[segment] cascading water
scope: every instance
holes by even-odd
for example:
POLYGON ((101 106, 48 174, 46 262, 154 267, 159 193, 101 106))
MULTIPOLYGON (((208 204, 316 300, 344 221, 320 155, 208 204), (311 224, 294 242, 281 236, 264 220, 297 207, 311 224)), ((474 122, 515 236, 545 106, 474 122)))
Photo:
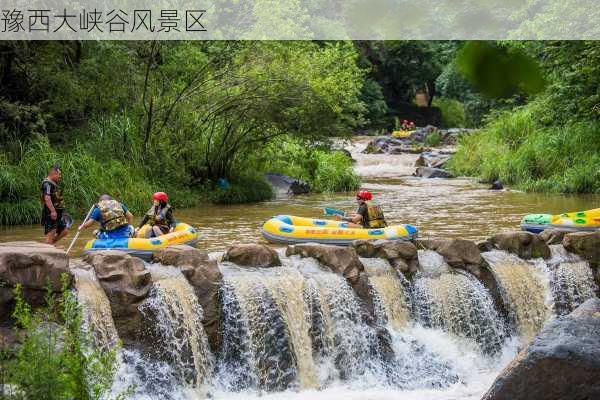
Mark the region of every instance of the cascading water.
POLYGON ((555 310, 558 315, 564 315, 569 313, 582 303, 596 295, 598 288, 593 279, 593 274, 588 262, 577 255, 570 253, 561 245, 550 245, 552 257, 547 263, 551 276, 550 280, 555 306, 555 310))
POLYGON ((202 324, 202 309, 198 302, 193 289, 179 270, 175 268, 149 264, 147 268, 151 273, 154 284, 149 297, 140 308, 141 314, 151 322, 145 324, 148 330, 145 334, 154 342, 149 347, 154 357, 160 360, 169 362, 179 376, 182 382, 192 386, 197 386, 205 382, 212 370, 213 364, 212 354, 209 349, 208 340, 202 324))
POLYGON ((70 269, 75 278, 75 287, 79 304, 83 306, 85 322, 87 328, 93 335, 95 344, 98 348, 109 349, 118 343, 119 338, 113 321, 110 303, 105 293, 99 283, 92 268, 86 264, 70 269))
POLYGON ((369 282, 373 290, 375 302, 375 314, 380 324, 385 325, 389 324, 393 329, 400 330, 408 325, 410 317, 410 297, 406 293, 409 285, 408 281, 401 275, 393 269, 387 260, 374 258, 365 258, 361 260, 369 276, 369 282))
POLYGON ((444 273, 436 278, 417 277, 413 288, 415 316, 423 325, 442 329, 461 337, 471 338, 480 345, 483 351, 487 353, 495 353, 501 349, 504 341, 505 333, 504 323, 495 308, 492 297, 480 282, 473 276, 467 273, 460 272, 444 273))
POLYGON ((551 315, 551 299, 549 283, 546 275, 547 271, 541 271, 540 268, 546 266, 539 263, 529 263, 510 253, 495 250, 482 253, 483 257, 488 264, 498 286, 504 305, 507 309, 511 322, 514 326, 518 335, 527 340, 533 337, 542 327, 551 315))
POLYGON ((297 270, 290 268, 279 268, 268 270, 249 271, 230 266, 223 269, 225 273, 223 292, 224 315, 223 332, 224 340, 222 362, 218 369, 226 374, 219 382, 227 389, 236 390, 240 387, 254 387, 271 390, 281 390, 297 385, 302 388, 315 387, 317 381, 307 317, 308 307, 304 301, 304 280, 297 270), (241 370, 235 367, 236 362, 240 362, 249 370, 241 370))

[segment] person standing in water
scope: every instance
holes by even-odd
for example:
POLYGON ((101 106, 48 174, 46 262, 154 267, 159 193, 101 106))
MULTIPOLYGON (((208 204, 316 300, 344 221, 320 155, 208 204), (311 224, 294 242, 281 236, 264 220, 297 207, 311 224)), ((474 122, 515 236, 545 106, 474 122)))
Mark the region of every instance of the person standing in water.
POLYGON ((363 228, 368 229, 383 228, 387 226, 383 212, 379 206, 370 202, 372 199, 372 194, 368 191, 359 191, 356 196, 356 199, 358 203, 358 208, 356 212, 344 217, 336 215, 335 219, 349 222, 348 227, 355 228, 363 228))
POLYGON ((152 195, 153 205, 147 212, 136 230, 136 236, 139 236, 140 229, 146 224, 147 224, 152 228, 142 233, 144 237, 156 237, 173 231, 176 225, 171 205, 168 202, 168 195, 163 192, 157 192, 152 195))
POLYGON ((63 219, 64 203, 61 190, 59 185, 62 175, 59 165, 54 165, 49 169, 47 177, 43 179, 41 186, 41 192, 42 212, 41 223, 44 228, 44 232, 47 244, 54 244, 67 235, 69 231, 65 222, 63 219))

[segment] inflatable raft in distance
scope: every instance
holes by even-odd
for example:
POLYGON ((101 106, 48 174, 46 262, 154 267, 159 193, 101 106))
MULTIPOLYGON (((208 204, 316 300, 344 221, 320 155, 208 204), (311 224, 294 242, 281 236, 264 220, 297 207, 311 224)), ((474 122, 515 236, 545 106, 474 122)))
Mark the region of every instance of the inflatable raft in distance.
POLYGON ((590 210, 553 215, 551 214, 530 214, 523 217, 520 225, 522 230, 528 231, 534 233, 539 233, 547 229, 555 228, 576 231, 591 231, 600 230, 600 208, 590 210))
POLYGON ((261 232, 265 239, 273 243, 289 244, 300 243, 316 243, 340 245, 350 245, 354 240, 367 239, 411 240, 416 238, 418 233, 416 227, 407 224, 391 226, 384 228, 370 229, 348 228, 348 222, 308 218, 286 215, 280 215, 272 218, 264 223, 261 232))
MULTIPOLYGON (((137 257, 147 260, 151 259, 154 252, 160 249, 175 245, 179 245, 184 244, 193 246, 197 243, 199 235, 198 231, 191 226, 185 223, 178 223, 173 232, 157 237, 147 238, 129 238, 107 239, 94 239, 87 242, 84 248, 84 253, 89 253, 101 250, 116 250, 123 251, 137 257)), ((147 224, 140 229, 142 236, 145 229, 151 229, 147 224)))

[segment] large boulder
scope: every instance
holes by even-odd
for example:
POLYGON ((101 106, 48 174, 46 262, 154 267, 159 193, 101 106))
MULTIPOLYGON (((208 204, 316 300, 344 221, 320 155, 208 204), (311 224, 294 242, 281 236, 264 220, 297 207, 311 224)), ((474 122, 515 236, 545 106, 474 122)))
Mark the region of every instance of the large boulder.
POLYGON ((600 231, 593 232, 574 232, 565 235, 562 242, 564 247, 569 251, 581 256, 596 266, 600 266, 600 231))
POLYGON ((550 249, 546 242, 536 234, 524 231, 510 231, 497 234, 493 236, 488 240, 493 248, 507 251, 515 254, 524 259, 541 258, 547 259, 551 256, 550 249))
POLYGON ((68 258, 65 252, 50 245, 31 241, 29 242, 12 242, 0 243, 0 318, 8 316, 3 314, 10 314, 9 304, 13 299, 13 289, 19 283, 22 287, 25 300, 33 306, 44 306, 44 298, 48 284, 52 291, 59 292, 62 286, 61 279, 62 274, 68 274, 70 279, 68 258))
POLYGON ((319 261, 322 265, 326 266, 333 272, 344 276, 352 286, 358 281, 360 273, 364 271, 364 267, 359 258, 355 249, 351 247, 344 247, 338 246, 309 243, 288 246, 286 253, 287 256, 298 255, 302 257, 312 257, 319 261))
POLYGON ((147 297, 152 285, 150 272, 146 270, 144 263, 141 259, 133 257, 122 251, 106 250, 108 251, 96 251, 87 255, 83 260, 93 266, 97 277, 110 302, 114 322, 120 337, 124 342, 133 342, 138 339, 141 331, 141 314, 138 307, 147 297))
POLYGON ((547 229, 538 234, 538 235, 547 245, 561 244, 566 234, 572 233, 573 232, 568 230, 555 228, 553 229, 547 229))
POLYGON ((551 321, 538 334, 499 375, 483 398, 485 400, 526 400, 567 399, 600 399, 600 299, 590 299, 568 315, 551 321))
POLYGON ((221 312, 219 297, 219 292, 222 279, 222 275, 218 267, 217 261, 210 259, 207 252, 185 245, 178 245, 162 249, 154 253, 153 257, 153 261, 158 262, 164 265, 171 265, 179 268, 192 286, 203 310, 203 318, 202 322, 209 339, 211 348, 215 353, 219 348, 221 342, 219 332, 219 327, 221 312))
POLYGON ((266 173, 265 178, 271 185, 277 193, 288 194, 305 194, 310 192, 310 186, 307 182, 281 174, 273 173, 266 173))
POLYGON ((483 261, 479 247, 475 242, 462 239, 436 239, 432 240, 423 240, 419 241, 420 245, 427 249, 435 251, 443 257, 447 264, 454 268, 463 269, 473 274, 478 277, 481 275, 481 266, 483 261))
POLYGON ((272 248, 266 245, 260 244, 238 244, 228 247, 223 256, 223 261, 228 261, 236 264, 240 266, 253 267, 260 267, 264 268, 280 266, 281 262, 277 252, 272 248))
POLYGON ((417 167, 416 171, 415 171, 414 175, 418 177, 429 178, 451 178, 454 176, 449 172, 440 168, 424 167, 417 167))
POLYGON ((449 154, 444 154, 437 152, 430 151, 428 152, 423 152, 415 162, 415 167, 422 167, 443 168, 447 161, 450 159, 451 155, 449 154))
POLYGON ((418 254, 416 246, 410 242, 398 240, 389 240, 382 239, 378 240, 355 240, 352 245, 359 256, 367 258, 382 258, 388 260, 390 264, 403 273, 410 272, 416 272, 418 267, 418 254))

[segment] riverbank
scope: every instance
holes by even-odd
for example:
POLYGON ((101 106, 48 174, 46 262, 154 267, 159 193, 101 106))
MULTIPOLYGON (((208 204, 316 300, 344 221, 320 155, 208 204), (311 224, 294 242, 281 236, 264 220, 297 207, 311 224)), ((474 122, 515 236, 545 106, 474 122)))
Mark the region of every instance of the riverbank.
MULTIPOLYGON (((3 310, 11 306, 11 289, 34 271, 41 273, 34 282, 29 280, 25 300, 34 304, 43 299, 47 277, 56 291, 60 272, 70 274, 97 346, 113 348, 117 340, 122 340, 117 375, 111 390, 114 395, 133 385, 132 399, 167 398, 171 399, 255 397, 264 392, 296 399, 341 398, 347 394, 369 394, 377 400, 403 396, 413 397, 475 399, 480 397, 513 356, 558 316, 567 315, 587 300, 598 297, 599 233, 576 233, 541 235, 522 232, 502 232, 480 243, 464 240, 424 240, 413 243, 398 241, 356 242, 349 248, 311 244, 290 246, 277 252, 261 244, 232 245, 221 255, 210 256, 203 251, 184 246, 158 251, 151 265, 120 252, 100 251, 81 260, 67 259, 65 253, 48 246, 20 242, 0 245, 3 310), (25 263, 18 268, 4 269, 9 259, 25 263)), ((568 390, 593 390, 593 386, 572 384, 568 390)), ((553 359, 550 373, 561 371, 562 363, 553 359)), ((553 339, 546 337, 545 347, 552 358, 553 339)))
MULTIPOLYGON (((552 214, 596 208, 600 201, 599 195, 528 193, 514 190, 490 191, 488 186, 466 178, 443 179, 432 179, 413 177, 419 154, 367 154, 363 152, 373 137, 356 138, 346 146, 355 162, 351 167, 356 175, 361 177, 362 187, 372 192, 375 200, 382 206, 389 224, 409 224, 417 226, 423 238, 463 238, 473 240, 482 240, 499 230, 516 229, 523 215, 534 213, 548 213, 552 214)), ((210 251, 223 251, 225 244, 234 242, 249 243, 259 241, 261 225, 274 215, 287 214, 309 217, 323 216, 323 206, 353 211, 356 205, 353 192, 335 193, 311 193, 306 195, 286 196, 259 203, 230 205, 204 204, 200 207, 175 209, 176 218, 193 226, 200 231, 200 248, 210 251)), ((42 227, 36 224, 0 228, 0 241, 30 240, 43 241, 42 227)), ((91 231, 84 231, 72 249, 79 255, 86 241, 92 238, 91 231)), ((142 212, 147 210, 148 204, 144 202, 142 212)), ((75 215, 76 223, 82 218, 75 215)))

